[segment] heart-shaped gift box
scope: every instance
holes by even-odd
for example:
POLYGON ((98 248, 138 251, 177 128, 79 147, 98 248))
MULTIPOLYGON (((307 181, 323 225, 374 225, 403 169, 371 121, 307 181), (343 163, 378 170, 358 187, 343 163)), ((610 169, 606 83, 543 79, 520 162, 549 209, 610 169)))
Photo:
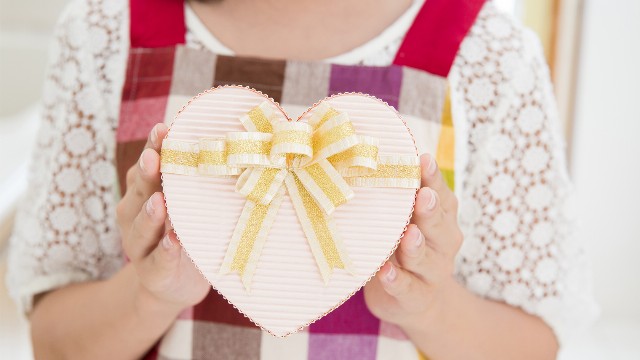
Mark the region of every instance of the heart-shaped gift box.
POLYGON ((342 93, 324 99, 312 106, 296 120, 290 119, 280 105, 260 92, 246 87, 230 85, 216 87, 194 97, 177 114, 163 143, 161 154, 162 184, 170 221, 185 251, 213 287, 242 313, 263 329, 276 336, 285 336, 295 332, 326 315, 347 300, 369 280, 392 254, 409 222, 420 183, 419 160, 414 140, 407 126, 395 109, 375 97, 358 93, 342 93))

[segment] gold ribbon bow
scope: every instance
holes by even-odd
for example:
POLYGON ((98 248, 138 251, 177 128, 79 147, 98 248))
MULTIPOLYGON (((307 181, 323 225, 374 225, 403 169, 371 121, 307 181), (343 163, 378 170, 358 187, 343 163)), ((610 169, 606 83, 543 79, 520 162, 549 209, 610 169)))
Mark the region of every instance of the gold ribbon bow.
POLYGON ((328 283, 333 269, 339 268, 353 274, 353 266, 333 221, 332 214, 337 207, 349 201, 354 195, 350 186, 420 188, 420 168, 416 155, 378 155, 378 139, 357 134, 347 114, 339 112, 324 102, 317 106, 308 123, 278 120, 270 101, 264 101, 239 119, 248 132, 230 132, 223 138, 201 138, 198 143, 169 139, 164 139, 161 151, 161 172, 166 173, 212 176, 239 176, 235 189, 247 199, 233 234, 220 270, 223 275, 237 270, 246 289, 248 290, 267 236, 286 191, 290 197, 324 282, 328 283))

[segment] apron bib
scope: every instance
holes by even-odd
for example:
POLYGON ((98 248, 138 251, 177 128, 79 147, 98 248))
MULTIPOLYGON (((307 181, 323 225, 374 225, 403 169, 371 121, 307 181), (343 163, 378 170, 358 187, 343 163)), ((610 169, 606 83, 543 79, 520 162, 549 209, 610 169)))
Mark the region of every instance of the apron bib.
MULTIPOLYGON (((349 66, 310 61, 291 61, 217 55, 211 52, 185 46, 184 2, 176 0, 130 0, 131 40, 117 132, 116 160, 121 195, 126 191, 125 173, 138 160, 152 126, 160 121, 170 125, 176 113, 190 99, 204 90, 218 85, 233 84, 248 86, 267 94, 277 102, 294 118, 316 102, 328 96, 343 92, 362 92, 378 97, 399 111, 414 135, 419 152, 435 153, 441 170, 451 188, 454 182, 454 134, 446 78, 462 40, 473 23, 484 0, 427 0, 407 33, 391 66, 349 66)), ((281 339, 265 334, 212 289, 203 302, 183 312, 147 358, 240 359, 325 358, 338 359, 416 358, 420 355, 399 328, 376 318, 367 310, 362 289, 342 305, 300 333, 281 339)))

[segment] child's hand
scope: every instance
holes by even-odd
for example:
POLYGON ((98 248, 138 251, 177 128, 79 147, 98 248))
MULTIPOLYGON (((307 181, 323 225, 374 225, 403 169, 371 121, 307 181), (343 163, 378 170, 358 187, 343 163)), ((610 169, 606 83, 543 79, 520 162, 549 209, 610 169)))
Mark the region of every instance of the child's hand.
POLYGON ((462 235, 457 222, 457 200, 454 194, 447 186, 439 171, 436 163, 431 156, 425 154, 421 157, 422 179, 422 186, 417 196, 413 218, 404 235, 397 250, 391 258, 365 287, 365 298, 370 311, 381 319, 398 325, 404 328, 413 327, 416 322, 432 321, 442 306, 446 306, 449 298, 449 289, 458 286, 453 277, 454 259, 462 243, 462 235))
POLYGON ((150 298, 170 307, 181 309, 200 303, 211 287, 182 249, 173 230, 168 228, 167 214, 160 183, 160 161, 159 152, 162 141, 167 132, 167 127, 163 124, 157 124, 151 131, 138 163, 127 171, 127 190, 117 207, 117 219, 121 232, 124 251, 136 270, 139 285, 138 292, 142 297, 150 298))

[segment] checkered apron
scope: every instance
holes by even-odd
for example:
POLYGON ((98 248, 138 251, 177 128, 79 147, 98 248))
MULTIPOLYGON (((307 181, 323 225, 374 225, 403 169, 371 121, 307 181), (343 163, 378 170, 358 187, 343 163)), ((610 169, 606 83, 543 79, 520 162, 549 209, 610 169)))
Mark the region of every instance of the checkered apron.
MULTIPOLYGON (((482 4, 482 0, 427 0, 407 34, 391 66, 348 66, 319 62, 272 60, 256 58, 225 56, 184 46, 185 38, 184 3, 180 0, 130 0, 131 41, 117 133, 116 161, 121 195, 126 191, 125 173, 138 159, 150 130, 158 121, 170 124, 177 111, 191 98, 204 90, 218 85, 233 84, 249 86, 272 96, 293 118, 324 97, 343 92, 362 92, 378 97, 399 111, 415 136, 419 151, 435 154, 447 182, 452 188, 454 180, 454 134, 448 97, 447 75, 460 43, 473 22, 482 4)), ((146 355, 149 359, 418 359, 421 355, 398 327, 379 320, 367 310, 362 289, 338 308, 300 332, 283 339, 277 338, 262 331, 212 289, 203 302, 184 311, 154 348, 146 355)))

